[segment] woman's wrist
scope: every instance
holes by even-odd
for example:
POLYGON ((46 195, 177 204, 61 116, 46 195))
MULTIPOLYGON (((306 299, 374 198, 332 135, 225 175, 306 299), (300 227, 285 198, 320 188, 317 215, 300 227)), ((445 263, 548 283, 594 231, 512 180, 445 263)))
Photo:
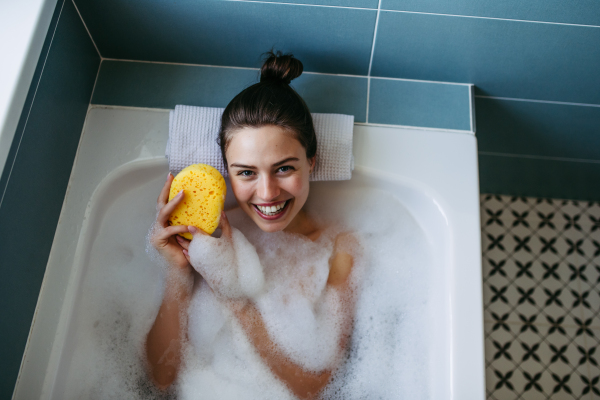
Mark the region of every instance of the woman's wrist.
POLYGON ((191 295, 193 289, 195 278, 195 273, 190 264, 185 268, 172 267, 168 269, 165 281, 165 297, 179 297, 183 296, 186 297, 191 295))

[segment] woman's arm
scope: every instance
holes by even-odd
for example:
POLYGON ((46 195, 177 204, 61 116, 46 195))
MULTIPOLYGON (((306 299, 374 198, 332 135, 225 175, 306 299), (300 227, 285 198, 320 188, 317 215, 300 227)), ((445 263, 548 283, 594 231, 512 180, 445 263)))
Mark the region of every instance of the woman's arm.
POLYGON ((301 399, 313 399, 325 386, 329 381, 331 377, 331 371, 324 371, 317 373, 306 371, 299 365, 294 363, 284 356, 278 345, 271 340, 261 315, 254 305, 251 302, 231 301, 230 306, 243 328, 252 343, 261 357, 271 370, 279 379, 283 381, 294 394, 301 399))
POLYGON ((179 233, 188 232, 188 226, 169 226, 168 218, 183 196, 179 195, 167 203, 168 195, 173 177, 170 173, 168 178, 158 198, 157 205, 158 214, 150 236, 150 243, 157 251, 167 266, 167 276, 164 297, 156 318, 146 340, 145 348, 151 377, 159 388, 166 389, 176 378, 181 361, 181 356, 183 341, 185 337, 187 322, 187 311, 190 301, 195 277, 195 273, 187 259, 180 244, 183 239, 178 236, 179 233))
MULTIPOLYGON (((246 333, 261 357, 267 364, 273 373, 287 385, 295 395, 302 399, 314 399, 328 383, 332 375, 332 371, 326 370, 318 373, 307 371, 284 356, 280 348, 271 339, 267 329, 260 313, 250 301, 230 301, 230 307, 234 312, 246 333)), ((351 334, 354 312, 354 299, 349 278, 354 262, 353 254, 358 248, 358 241, 350 234, 341 234, 336 239, 332 256, 330 260, 330 274, 327 282, 328 290, 337 290, 344 305, 342 320, 344 325, 338 342, 340 354, 345 351, 351 334)))
POLYGON ((159 389, 165 389, 171 385, 176 378, 181 362, 183 343, 185 339, 187 328, 187 310, 191 300, 193 276, 187 277, 184 272, 178 276, 174 273, 169 276, 162 303, 154 323, 148 334, 146 342, 146 353, 152 378, 159 389))

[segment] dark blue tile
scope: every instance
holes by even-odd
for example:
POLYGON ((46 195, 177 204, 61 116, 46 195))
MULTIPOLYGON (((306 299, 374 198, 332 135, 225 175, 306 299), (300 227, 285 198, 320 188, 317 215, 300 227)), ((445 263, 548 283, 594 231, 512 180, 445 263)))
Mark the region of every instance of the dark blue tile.
POLYGON ((480 151, 555 157, 589 159, 600 160, 600 107, 579 106, 481 98, 476 97, 475 104, 477 127, 477 133, 480 151))
POLYGON ((373 10, 349 9, 329 7, 313 7, 296 5, 223 1, 183 1, 159 0, 150 2, 142 0, 102 0, 77 0, 77 4, 103 56, 109 58, 247 67, 260 67, 262 54, 272 48, 294 53, 303 63, 307 71, 350 74, 367 74, 374 30, 377 11, 373 10))
POLYGON ((304 4, 317 5, 334 6, 349 7, 366 8, 377 9, 378 7, 379 0, 262 0, 266 2, 281 3, 304 4))
POLYGON ((597 47, 600 42, 600 29, 559 25, 403 13, 391 12, 381 12, 372 69, 372 75, 427 80, 470 83, 476 84, 477 93, 495 96, 596 104, 600 104, 600 75, 597 70, 600 63, 600 52, 597 47))
POLYGON ((97 104, 157 108, 173 108, 178 104, 213 107, 225 107, 235 95, 245 88, 257 82, 259 77, 259 71, 246 69, 191 66, 182 65, 115 61, 103 61, 94 93, 92 103, 97 104))
POLYGON ((530 0, 526 1, 514 0, 497 1, 489 0, 472 1, 468 0, 443 1, 437 0, 382 0, 381 9, 392 10, 409 11, 486 17, 566 23, 593 25, 600 25, 600 8, 596 0, 582 0, 574 2, 567 2, 563 0, 530 0))
MULTIPOLYGON (((0 209, 0 251, 2 255, 0 289, 0 297, 2 344, 0 351, 0 399, 11 398, 30 328, 55 231, 82 129, 100 59, 71 1, 65 0, 53 41, 50 46, 50 34, 46 39, 35 77, 29 90, 29 102, 23 110, 9 155, 7 166, 3 172, 1 190, 4 194, 0 209)), ((58 10, 64 3, 60 0, 57 5, 58 10)), ((49 32, 53 32, 55 26, 51 24, 49 32)))
POLYGON ((568 199, 600 201, 600 176, 600 163, 562 161, 497 155, 479 154, 480 193, 487 193, 534 197, 568 199))
POLYGON ((384 79, 371 79, 368 123, 374 123, 426 127, 446 129, 471 130, 470 97, 470 87, 466 85, 458 85, 384 79))
POLYGON ((367 78, 328 75, 310 74, 303 74, 296 80, 292 82, 292 85, 305 100, 311 112, 320 113, 335 113, 351 115, 355 115, 355 122, 365 122, 366 118, 367 90, 367 78))

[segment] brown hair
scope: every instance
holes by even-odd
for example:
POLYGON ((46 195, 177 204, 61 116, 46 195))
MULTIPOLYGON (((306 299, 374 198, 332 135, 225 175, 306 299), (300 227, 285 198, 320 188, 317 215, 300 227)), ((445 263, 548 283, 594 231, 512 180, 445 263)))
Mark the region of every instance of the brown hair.
POLYGON ((228 105, 223 113, 218 140, 225 163, 227 165, 225 153, 235 131, 248 127, 256 128, 271 125, 280 127, 293 134, 305 149, 308 160, 316 155, 317 142, 311 115, 307 105, 294 89, 289 86, 291 81, 301 75, 303 68, 302 63, 291 55, 270 51, 261 69, 260 82, 248 87, 236 96, 228 105))

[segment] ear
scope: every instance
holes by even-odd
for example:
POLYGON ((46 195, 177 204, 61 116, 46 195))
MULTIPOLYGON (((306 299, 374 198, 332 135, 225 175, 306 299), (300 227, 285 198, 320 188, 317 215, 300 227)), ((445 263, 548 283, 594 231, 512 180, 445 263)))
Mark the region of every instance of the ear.
POLYGON ((310 165, 310 168, 309 173, 312 173, 314 170, 316 163, 316 155, 314 156, 308 160, 310 165))

